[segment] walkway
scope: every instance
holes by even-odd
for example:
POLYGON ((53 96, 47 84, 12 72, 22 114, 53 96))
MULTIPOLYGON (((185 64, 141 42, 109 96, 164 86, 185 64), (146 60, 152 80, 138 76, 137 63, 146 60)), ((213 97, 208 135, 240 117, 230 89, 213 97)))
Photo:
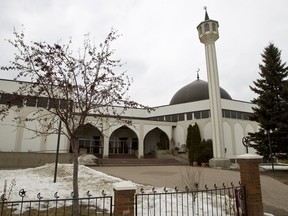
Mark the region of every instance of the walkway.
MULTIPOLYGON (((229 186, 233 182, 236 186, 240 179, 240 173, 237 171, 224 170, 220 169, 206 168, 186 166, 139 166, 135 167, 94 167, 95 170, 100 171, 113 176, 119 177, 126 180, 130 180, 136 183, 151 185, 157 187, 168 187, 173 188, 176 186, 183 189, 186 185, 191 183, 189 179, 200 177, 200 187, 202 187, 206 184, 209 188, 213 188, 214 184, 220 187, 224 183, 229 186), (186 177, 190 175, 190 178, 186 177)), ((261 175, 262 198, 264 205, 264 212, 271 213, 277 216, 288 215, 288 186, 268 176, 261 175)))

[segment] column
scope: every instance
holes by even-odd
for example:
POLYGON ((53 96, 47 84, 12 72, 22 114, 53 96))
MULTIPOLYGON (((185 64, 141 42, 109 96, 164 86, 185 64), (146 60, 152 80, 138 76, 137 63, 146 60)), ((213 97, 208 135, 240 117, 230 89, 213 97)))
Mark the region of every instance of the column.
POLYGON ((131 183, 132 182, 126 181, 125 182, 121 182, 117 183, 114 184, 114 216, 134 216, 134 198, 136 190, 136 186, 131 183))
POLYGON ((141 159, 139 158, 144 158, 144 140, 143 133, 144 133, 143 129, 143 125, 141 122, 139 129, 138 145, 138 158, 141 159))
POLYGON ((257 155, 249 154, 243 154, 245 155, 240 155, 237 159, 238 162, 240 166, 240 170, 241 184, 245 186, 246 198, 247 211, 247 215, 259 216, 263 216, 264 214, 263 209, 262 196, 260 178, 259 167, 259 163, 262 159, 262 157, 257 155))

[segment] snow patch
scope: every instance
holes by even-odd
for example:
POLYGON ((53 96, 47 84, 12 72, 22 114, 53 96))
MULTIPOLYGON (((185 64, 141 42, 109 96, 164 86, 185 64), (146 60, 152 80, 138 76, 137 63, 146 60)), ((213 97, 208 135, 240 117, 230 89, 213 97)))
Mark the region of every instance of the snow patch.
MULTIPOLYGON (((23 188, 26 192, 25 200, 37 200, 37 194, 40 192, 43 199, 54 199, 54 195, 56 191, 60 199, 71 198, 73 174, 73 164, 58 164, 57 181, 58 182, 54 183, 54 178, 55 164, 47 164, 43 166, 34 168, 13 170, 1 170, 0 175, 0 194, 4 194, 4 188, 5 180, 7 180, 7 188, 15 178, 16 184, 13 188, 10 200, 16 201, 17 200, 22 200, 18 193, 23 188)), ((102 197, 102 191, 104 191, 107 196, 114 196, 114 192, 113 189, 115 185, 125 185, 129 184, 129 187, 136 188, 136 193, 140 193, 140 189, 143 188, 145 193, 151 193, 153 187, 134 183, 130 181, 126 181, 116 177, 111 176, 82 165, 79 165, 79 178, 78 182, 79 188, 79 197, 87 197, 86 193, 89 192, 94 197, 102 197)), ((218 209, 220 208, 223 213, 233 206, 229 205, 231 201, 228 195, 221 199, 219 195, 202 194, 201 196, 196 196, 197 198, 193 204, 188 206, 195 210, 196 206, 203 204, 203 200, 207 201, 208 197, 207 207, 205 209, 199 208, 200 212, 211 215, 212 213, 216 211, 215 202, 217 203, 218 209)), ((168 206, 176 206, 177 199, 177 195, 173 195, 173 199, 168 200, 168 206)), ((144 206, 145 208, 141 208, 145 214, 149 211, 153 211, 152 206, 144 206)), ((165 206, 164 199, 155 203, 155 206, 165 206)), ((147 197, 144 198, 144 203, 154 203, 153 199, 147 202, 147 197)), ((154 188, 154 191, 164 191, 164 188, 154 188)), ((194 194, 190 194, 188 199, 193 199, 194 194)), ((184 199, 184 210, 188 208, 184 199)), ((173 189, 165 188, 169 192, 175 191, 173 189)), ((274 216, 271 214, 264 214, 267 216, 274 216)), ((166 212, 170 215, 170 209, 166 212)), ((187 212, 183 212, 184 215, 187 215, 187 212)), ((174 214, 175 209, 171 210, 174 214)))
POLYGON ((91 154, 86 154, 84 155, 80 155, 82 156, 78 157, 79 164, 82 165, 98 165, 99 163, 98 158, 95 156, 91 154))
POLYGON ((244 154, 240 155, 236 158, 239 159, 262 159, 263 157, 259 155, 253 154, 244 154))

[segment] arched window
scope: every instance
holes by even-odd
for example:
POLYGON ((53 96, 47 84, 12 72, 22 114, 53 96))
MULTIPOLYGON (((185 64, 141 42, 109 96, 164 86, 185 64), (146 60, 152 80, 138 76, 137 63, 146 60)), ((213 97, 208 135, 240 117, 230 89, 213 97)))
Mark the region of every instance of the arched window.
POLYGON ((210 27, 208 23, 205 23, 204 26, 204 31, 206 32, 210 31, 210 27))
POLYGON ((216 24, 214 23, 212 23, 212 30, 215 31, 216 31, 216 24))

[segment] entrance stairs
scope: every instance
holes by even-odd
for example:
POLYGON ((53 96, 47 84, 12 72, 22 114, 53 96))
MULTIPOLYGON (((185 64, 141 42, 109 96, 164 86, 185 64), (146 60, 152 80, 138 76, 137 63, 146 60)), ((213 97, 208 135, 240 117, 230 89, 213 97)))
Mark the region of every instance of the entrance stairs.
POLYGON ((175 159, 166 159, 146 158, 142 159, 134 158, 102 158, 104 159, 99 159, 99 166, 168 166, 185 165, 185 164, 175 159))

